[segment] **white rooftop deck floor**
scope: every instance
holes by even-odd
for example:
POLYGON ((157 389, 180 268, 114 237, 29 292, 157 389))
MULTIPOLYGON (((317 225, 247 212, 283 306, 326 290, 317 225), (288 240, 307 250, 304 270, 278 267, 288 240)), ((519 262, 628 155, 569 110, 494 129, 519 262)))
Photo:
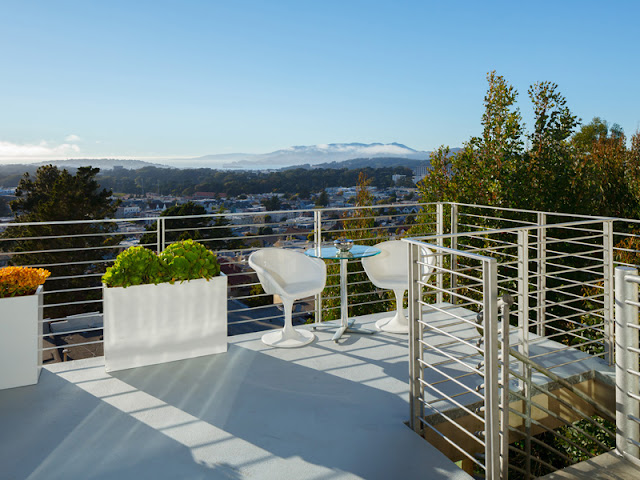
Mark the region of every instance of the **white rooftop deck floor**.
MULTIPOLYGON (((402 423, 408 419, 408 378, 407 337, 382 333, 371 335, 346 334, 338 345, 331 341, 332 330, 318 330, 316 342, 300 349, 288 350, 268 348, 260 342, 260 332, 230 338, 229 353, 108 374, 101 358, 50 365, 43 369, 39 385, 0 391, 0 477, 4 479, 140 479, 376 479, 467 479, 471 478, 402 423)), ((372 326, 378 315, 362 317, 358 323, 372 326)))

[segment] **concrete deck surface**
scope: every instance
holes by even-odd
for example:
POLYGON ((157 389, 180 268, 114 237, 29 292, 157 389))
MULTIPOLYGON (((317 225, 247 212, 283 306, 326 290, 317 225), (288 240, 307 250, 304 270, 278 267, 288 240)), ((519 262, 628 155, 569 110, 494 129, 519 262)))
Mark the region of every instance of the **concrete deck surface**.
MULTIPOLYGON (((38 385, 0 391, 0 478, 5 479, 279 479, 467 479, 471 478, 402 423, 409 419, 407 337, 379 332, 374 335, 345 334, 338 345, 331 341, 333 330, 318 329, 315 343, 299 349, 288 350, 268 348, 260 342, 261 332, 231 337, 228 353, 107 374, 102 357, 50 365, 44 368, 38 385)), ((371 328, 380 315, 370 315, 357 321, 371 328)))
POLYGON ((620 457, 613 452, 609 452, 599 456, 572 466, 562 470, 540 477, 540 480, 631 480, 640 479, 640 468, 628 461, 620 457))

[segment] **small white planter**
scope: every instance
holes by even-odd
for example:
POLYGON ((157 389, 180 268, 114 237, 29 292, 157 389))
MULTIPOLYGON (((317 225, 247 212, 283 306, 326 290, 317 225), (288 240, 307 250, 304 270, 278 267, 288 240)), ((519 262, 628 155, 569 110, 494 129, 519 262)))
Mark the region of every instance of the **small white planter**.
POLYGON ((199 279, 181 283, 108 288, 103 286, 104 314, 104 343, 105 367, 108 372, 220 353, 227 351, 227 277, 222 274, 209 280, 199 279))
POLYGON ((42 293, 43 289, 41 285, 33 295, 0 299, 0 389, 4 389, 36 384, 39 378, 42 364, 42 357, 41 342, 43 329, 42 324, 42 293))

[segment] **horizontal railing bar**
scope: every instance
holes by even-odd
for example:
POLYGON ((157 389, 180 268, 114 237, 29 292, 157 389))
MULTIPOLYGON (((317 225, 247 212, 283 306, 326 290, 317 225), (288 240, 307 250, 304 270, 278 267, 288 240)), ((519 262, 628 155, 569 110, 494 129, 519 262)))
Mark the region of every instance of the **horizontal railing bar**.
MULTIPOLYGON (((449 396, 443 392, 434 388, 433 386, 443 383, 448 383, 452 381, 461 387, 465 389, 464 395, 471 393, 480 399, 484 399, 484 396, 475 390, 465 385, 456 378, 452 377, 441 370, 437 368, 432 364, 428 364, 426 368, 432 369, 441 375, 447 378, 447 380, 445 380, 434 382, 427 382, 423 379, 418 379, 422 383, 428 383, 429 388, 432 388, 440 394, 443 395, 443 398, 449 398, 449 396)), ((458 405, 462 408, 468 408, 462 405, 458 405)), ((466 374, 460 377, 465 377, 469 374, 466 374)), ((470 414, 475 415, 476 414, 469 411, 470 414)), ((423 361, 420 363, 424 363, 423 361)))
MULTIPOLYGON (((485 442, 473 433, 469 431, 460 424, 456 422, 438 409, 438 408, 428 402, 423 398, 421 398, 422 403, 430 409, 434 410, 437 414, 459 429, 462 432, 472 439, 478 442, 481 446, 485 447, 485 442)), ((428 424, 428 422, 423 417, 423 421, 428 424)))
POLYGON ((430 424, 423 418, 419 417, 420 422, 438 435, 444 440, 459 451, 462 454, 479 467, 486 471, 486 467, 475 458, 467 452, 460 446, 455 443, 442 433, 434 426, 430 424))
POLYGON ((42 295, 49 295, 62 293, 79 292, 93 290, 102 290, 103 286, 101 285, 97 285, 99 286, 86 287, 66 289, 56 290, 45 290, 42 295))
POLYGON ((40 350, 45 351, 54 350, 62 348, 64 349, 67 348, 91 345, 103 344, 103 340, 98 340, 100 341, 95 341, 79 343, 67 343, 63 345, 50 347, 44 347, 40 350))
MULTIPOLYGON (((100 331, 104 330, 104 327, 92 327, 89 328, 59 332, 55 332, 45 333, 38 337, 42 338, 57 336, 64 336, 79 333, 83 333, 95 331, 100 331)), ((69 345, 75 345, 74 343, 69 345)))
POLYGON ((86 300, 83 300, 79 301, 69 302, 53 304, 49 304, 43 305, 43 308, 51 308, 64 306, 79 305, 98 303, 102 303, 102 299, 90 299, 86 300))
MULTIPOLYGON (((424 387, 432 390, 441 395, 443 400, 446 400, 454 404, 462 410, 466 412, 473 417, 481 421, 485 420, 482 418, 466 406, 454 399, 454 395, 448 395, 438 389, 428 382, 424 381, 423 379, 419 379, 419 381, 424 387)), ((432 402, 426 402, 430 407, 432 403, 436 403, 436 401, 432 402)), ((484 397, 478 394, 479 398, 483 398, 484 397)), ((464 395, 466 395, 471 392, 465 392, 464 395)))
POLYGON ((419 340, 419 344, 425 346, 434 350, 450 359, 459 365, 463 366, 476 373, 482 377, 484 377, 484 373, 478 369, 474 367, 463 362, 459 361, 459 359, 441 349, 437 346, 432 345, 424 340, 419 340))

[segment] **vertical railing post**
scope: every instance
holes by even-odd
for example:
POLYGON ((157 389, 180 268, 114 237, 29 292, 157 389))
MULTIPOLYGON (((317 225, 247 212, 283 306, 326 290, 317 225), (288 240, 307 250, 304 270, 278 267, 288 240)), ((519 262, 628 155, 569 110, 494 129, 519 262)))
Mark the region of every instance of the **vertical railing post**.
POLYGON ((638 303, 638 283, 626 281, 627 275, 637 276, 638 272, 636 268, 628 267, 615 267, 615 327, 616 331, 615 342, 616 398, 616 448, 619 454, 639 459, 639 450, 637 444, 640 440, 639 424, 630 417, 640 418, 639 407, 639 401, 628 394, 638 395, 638 376, 629 373, 629 370, 638 371, 638 353, 629 350, 629 346, 638 349, 638 307, 630 302, 638 303))
POLYGON ((536 308, 537 318, 537 334, 541 336, 546 336, 546 249, 547 227, 546 229, 547 214, 538 211, 537 218, 537 223, 538 227, 537 236, 537 272, 538 276, 537 281, 537 304, 536 308))
MULTIPOLYGON (((455 236, 458 232, 458 205, 452 202, 451 207, 451 220, 450 233, 452 234, 451 241, 451 247, 453 250, 457 250, 458 238, 455 236)), ((451 265, 450 269, 452 270, 451 277, 451 287, 450 291, 455 293, 457 286, 457 274, 455 273, 457 270, 457 258, 458 258, 456 254, 451 254, 451 265)), ((450 294, 450 302, 455 304, 455 296, 450 294)))
POLYGON ((421 287, 418 283, 420 268, 419 262, 421 249, 419 245, 408 243, 409 253, 408 257, 409 267, 408 302, 409 346, 410 416, 410 427, 417 433, 422 434, 420 418, 422 410, 422 394, 423 388, 420 381, 422 374, 422 370, 420 366, 421 354, 422 350, 420 344, 422 327, 419 321, 421 291, 421 287))
POLYGON ((498 337, 497 279, 497 261, 493 258, 487 258, 483 263, 483 298, 484 326, 483 333, 484 337, 485 391, 485 412, 484 416, 485 424, 485 464, 487 480, 498 480, 500 476, 500 423, 499 368, 498 353, 500 348, 498 337))
POLYGON ((501 350, 500 354, 501 370, 500 420, 500 476, 501 480, 508 480, 509 453, 509 376, 510 356, 509 352, 510 344, 510 308, 513 303, 513 298, 509 295, 504 295, 501 308, 502 328, 499 337, 501 340, 501 350))
MULTIPOLYGON (((436 284, 438 288, 436 296, 436 302, 441 304, 443 301, 443 292, 444 284, 443 263, 444 257, 440 251, 436 258, 436 264, 437 268, 436 277, 436 284)), ((441 247, 444 245, 444 240, 442 236, 444 235, 444 203, 438 202, 436 206, 436 233, 438 236, 437 241, 437 245, 441 247)))
MULTIPOLYGON (((520 352, 524 357, 529 358, 529 331, 530 327, 529 308, 529 229, 520 229, 518 232, 518 299, 519 321, 519 329, 521 333, 521 342, 520 352)), ((525 439, 525 462, 526 478, 531 478, 531 429, 532 425, 531 420, 531 381, 532 373, 530 365, 522 363, 522 375, 525 380, 523 387, 523 393, 526 398, 525 411, 525 430, 526 434, 525 439)))
MULTIPOLYGON (((528 255, 529 245, 528 230, 522 229, 518 231, 518 259, 517 263, 518 267, 518 285, 517 289, 518 293, 518 324, 520 332, 520 353, 528 358, 529 354, 529 331, 530 327, 529 308, 529 274, 528 255)), ((524 369, 521 374, 525 374, 524 369)))
POLYGON ((613 317, 614 307, 614 299, 613 288, 614 282, 613 277, 614 269, 613 248, 614 244, 613 231, 613 220, 605 220, 603 223, 603 265, 604 309, 603 313, 604 319, 604 338, 605 358, 609 365, 613 365, 614 361, 613 355, 614 349, 614 321, 613 317))
POLYGON ((165 218, 160 218, 159 224, 160 226, 160 244, 159 246, 158 253, 162 252, 165 248, 166 244, 166 227, 165 218))
POLYGON ((156 239, 157 247, 157 253, 160 253, 162 250, 162 231, 163 219, 159 218, 156 223, 157 225, 156 239))
MULTIPOLYGON (((316 249, 316 253, 319 258, 321 249, 322 239, 322 210, 316 209, 314 212, 314 248, 316 249)), ((322 322, 322 294, 321 292, 315 295, 315 324, 318 325, 322 322)))

